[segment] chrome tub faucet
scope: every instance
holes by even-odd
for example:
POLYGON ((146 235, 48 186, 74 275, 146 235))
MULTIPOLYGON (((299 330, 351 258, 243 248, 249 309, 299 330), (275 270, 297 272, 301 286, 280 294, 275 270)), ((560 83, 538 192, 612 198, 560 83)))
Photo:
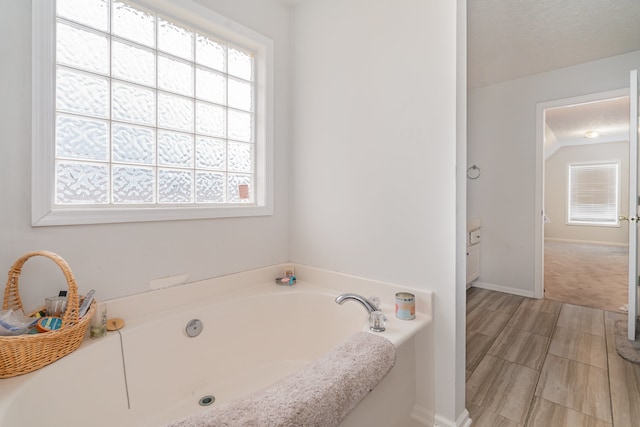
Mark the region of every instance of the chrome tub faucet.
POLYGON ((365 308, 369 315, 369 322, 370 330, 377 332, 381 332, 385 331, 386 318, 380 310, 378 298, 373 297, 369 299, 359 295, 351 293, 340 294, 335 300, 337 304, 342 304, 348 300, 354 300, 360 303, 365 308))
POLYGON ((375 311, 379 310, 375 303, 364 297, 356 294, 350 293, 346 293, 340 295, 335 299, 336 303, 342 305, 345 301, 350 300, 354 300, 359 302, 367 311, 370 314, 375 311))

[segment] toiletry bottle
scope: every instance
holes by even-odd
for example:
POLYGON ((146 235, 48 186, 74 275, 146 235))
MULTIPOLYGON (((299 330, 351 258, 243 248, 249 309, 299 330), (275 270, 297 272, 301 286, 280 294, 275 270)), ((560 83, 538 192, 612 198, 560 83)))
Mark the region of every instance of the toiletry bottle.
POLYGON ((105 336, 107 331, 107 308, 105 303, 98 303, 97 308, 90 322, 90 338, 99 338, 105 336))

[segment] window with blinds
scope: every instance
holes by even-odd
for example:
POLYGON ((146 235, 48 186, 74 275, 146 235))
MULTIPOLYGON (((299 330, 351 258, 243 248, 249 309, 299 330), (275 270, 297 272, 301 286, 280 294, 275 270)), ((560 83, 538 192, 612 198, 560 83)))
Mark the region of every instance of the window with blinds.
POLYGON ((580 164, 569 164, 568 171, 568 223, 573 224, 614 226, 618 224, 619 188, 619 162, 608 162, 606 163, 580 164))

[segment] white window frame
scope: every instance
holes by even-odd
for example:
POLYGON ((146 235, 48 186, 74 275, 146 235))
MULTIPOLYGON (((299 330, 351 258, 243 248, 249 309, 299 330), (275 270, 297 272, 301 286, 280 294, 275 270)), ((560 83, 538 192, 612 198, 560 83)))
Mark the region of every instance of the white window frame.
POLYGON ((32 226, 43 226, 174 220, 261 216, 273 214, 273 62, 273 41, 191 0, 136 0, 135 3, 200 28, 206 29, 228 40, 253 50, 256 56, 255 73, 256 102, 255 109, 255 168, 255 203, 250 205, 196 206, 171 206, 100 208, 92 207, 56 208, 54 202, 55 105, 55 53, 56 49, 55 28, 55 1, 33 1, 32 9, 32 226))
POLYGON ((566 225, 575 226, 615 227, 620 227, 619 217, 621 192, 621 164, 620 160, 613 160, 609 161, 583 162, 573 162, 567 163, 567 177, 566 186, 567 190, 566 207, 567 211, 566 216, 566 225), (582 221, 572 219, 571 209, 572 181, 572 167, 597 166, 610 166, 615 164, 616 168, 616 211, 614 217, 614 222, 582 221))

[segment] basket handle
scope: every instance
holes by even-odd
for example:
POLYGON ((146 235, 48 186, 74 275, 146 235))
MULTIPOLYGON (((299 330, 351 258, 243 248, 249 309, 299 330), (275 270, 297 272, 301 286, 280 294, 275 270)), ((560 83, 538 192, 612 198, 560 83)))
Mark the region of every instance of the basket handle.
POLYGON ((19 278, 23 266, 27 260, 35 256, 42 256, 50 259, 58 265, 62 271, 66 279, 68 288, 67 297, 67 307, 62 319, 62 325, 60 329, 78 324, 79 318, 79 304, 77 284, 74 278, 70 268, 66 261, 60 256, 52 252, 46 251, 35 251, 26 254, 19 258, 13 265, 9 271, 8 276, 8 281, 5 290, 4 296, 3 309, 21 310, 24 314, 24 310, 19 292, 19 278))

